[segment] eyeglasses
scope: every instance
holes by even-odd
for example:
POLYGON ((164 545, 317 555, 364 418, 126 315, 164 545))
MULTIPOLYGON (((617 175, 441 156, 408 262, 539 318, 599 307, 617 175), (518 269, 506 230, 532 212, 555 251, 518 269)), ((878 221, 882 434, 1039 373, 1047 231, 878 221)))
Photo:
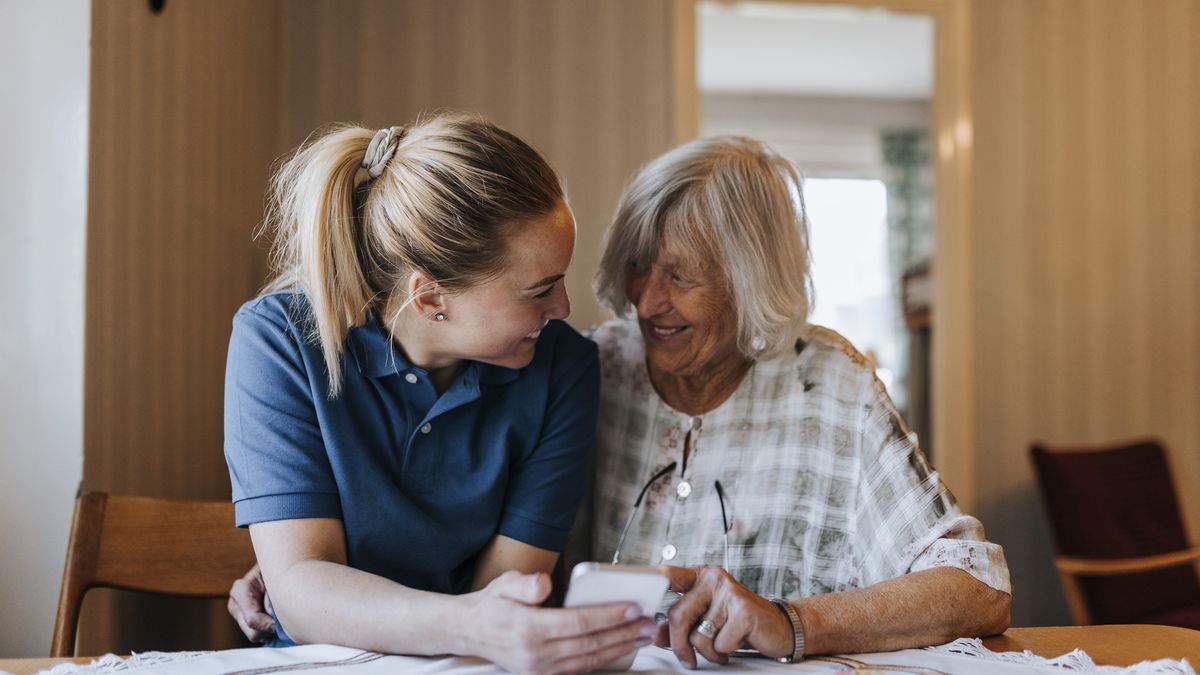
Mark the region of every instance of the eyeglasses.
MULTIPOLYGON (((673 461, 655 473, 643 486, 637 497, 621 531, 612 560, 612 565, 620 564, 620 554, 628 532, 649 488, 665 476, 670 474, 677 468, 677 463, 673 461)), ((722 518, 723 533, 724 567, 728 572, 730 570, 729 535, 733 525, 732 509, 727 507, 728 500, 721 482, 718 480, 714 482, 715 491, 719 500, 722 518)))

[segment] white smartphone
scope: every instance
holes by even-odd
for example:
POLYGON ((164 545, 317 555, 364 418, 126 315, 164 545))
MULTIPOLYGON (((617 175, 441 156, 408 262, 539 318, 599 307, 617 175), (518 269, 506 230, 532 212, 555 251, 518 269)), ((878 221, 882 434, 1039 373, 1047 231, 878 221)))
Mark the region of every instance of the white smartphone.
MULTIPOLYGON (((653 618, 658 610, 668 587, 669 579, 658 568, 586 562, 577 564, 573 569, 563 607, 573 607, 620 602, 630 602, 640 607, 644 616, 653 618)), ((628 670, 632 665, 637 651, 604 666, 602 670, 628 670)))

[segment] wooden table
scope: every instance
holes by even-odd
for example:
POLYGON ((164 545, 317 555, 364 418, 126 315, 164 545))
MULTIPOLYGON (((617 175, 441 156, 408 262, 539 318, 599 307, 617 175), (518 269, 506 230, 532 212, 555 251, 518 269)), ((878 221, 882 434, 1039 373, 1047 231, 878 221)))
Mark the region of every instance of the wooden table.
POLYGON ((1082 649, 1099 665, 1127 666, 1140 661, 1165 658, 1180 659, 1186 658, 1193 667, 1200 667, 1200 631, 1175 627, 1141 624, 1064 627, 1011 628, 1002 635, 984 639, 985 646, 992 651, 1020 651, 1027 650, 1044 657, 1054 657, 1078 648, 1082 649))
POLYGON ((75 657, 73 658, 42 658, 20 659, 0 659, 0 671, 6 671, 15 675, 31 675, 45 669, 49 669, 60 663, 73 662, 81 665, 89 663, 98 657, 75 657))
MULTIPOLYGON (((1012 628, 1002 635, 984 639, 984 644, 993 651, 1030 651, 1040 656, 1051 658, 1078 648, 1088 653, 1098 665, 1127 666, 1140 661, 1165 658, 1180 659, 1186 658, 1194 666, 1200 665, 1200 632, 1181 628, 1151 625, 1105 625, 1101 626, 1012 628)), ((0 670, 19 675, 29 675, 63 662, 90 663, 94 657, 75 657, 77 658, 0 659, 0 670)))

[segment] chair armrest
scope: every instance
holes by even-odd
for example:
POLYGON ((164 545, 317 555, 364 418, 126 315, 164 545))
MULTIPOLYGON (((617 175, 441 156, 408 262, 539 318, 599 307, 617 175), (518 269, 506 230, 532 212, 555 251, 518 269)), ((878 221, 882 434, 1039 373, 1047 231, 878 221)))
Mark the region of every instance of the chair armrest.
POLYGON ((1200 560, 1200 547, 1193 547, 1184 550, 1161 554, 1128 558, 1106 559, 1083 558, 1064 556, 1057 556, 1055 560, 1056 566, 1061 573, 1082 576, 1107 576, 1150 571, 1179 565, 1200 560))

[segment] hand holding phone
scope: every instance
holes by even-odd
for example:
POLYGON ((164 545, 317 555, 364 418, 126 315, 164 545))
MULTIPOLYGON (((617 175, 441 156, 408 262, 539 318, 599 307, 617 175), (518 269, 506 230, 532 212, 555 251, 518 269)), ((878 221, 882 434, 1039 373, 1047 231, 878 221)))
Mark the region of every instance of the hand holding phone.
MULTIPOLYGON (((564 603, 565 608, 619 602, 631 602, 641 608, 644 617, 654 617, 660 606, 669 583, 668 577, 657 568, 587 562, 576 565, 573 570, 564 603)), ((637 652, 632 652, 627 656, 606 665, 603 670, 629 670, 637 652)))

